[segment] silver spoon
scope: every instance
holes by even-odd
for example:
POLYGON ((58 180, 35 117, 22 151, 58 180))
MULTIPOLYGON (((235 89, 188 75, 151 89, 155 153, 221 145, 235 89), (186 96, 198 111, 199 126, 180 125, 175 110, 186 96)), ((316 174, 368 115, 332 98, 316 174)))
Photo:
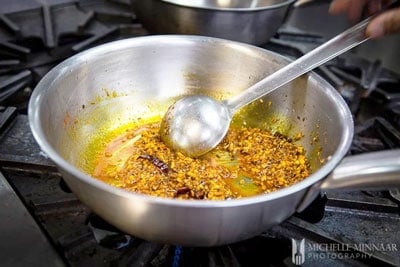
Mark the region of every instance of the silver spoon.
POLYGON ((369 39, 365 34, 366 28, 372 17, 369 17, 361 22, 338 35, 322 45, 263 79, 233 98, 222 101, 218 101, 210 97, 202 95, 194 95, 185 97, 177 101, 168 109, 161 122, 160 133, 161 139, 171 148, 181 152, 186 155, 192 157, 198 157, 208 152, 217 146, 225 136, 228 130, 233 115, 237 110, 246 105, 275 90, 285 84, 341 54, 369 39))

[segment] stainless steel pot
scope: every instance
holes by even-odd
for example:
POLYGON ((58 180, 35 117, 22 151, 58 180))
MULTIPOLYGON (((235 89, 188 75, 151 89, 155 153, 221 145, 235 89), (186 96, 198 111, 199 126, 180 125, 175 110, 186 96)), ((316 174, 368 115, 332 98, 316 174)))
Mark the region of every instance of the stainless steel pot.
POLYGON ((133 10, 139 20, 151 33, 162 34, 183 34, 200 35, 223 38, 238 41, 259 45, 266 43, 276 32, 285 20, 291 6, 296 0, 232 0, 222 1, 208 0, 204 1, 194 0, 189 1, 179 0, 131 0, 133 10))
POLYGON ((314 172, 308 178, 294 185, 269 194, 235 200, 217 201, 194 201, 158 198, 130 192, 111 186, 93 178, 83 171, 86 147, 99 131, 108 131, 140 117, 162 115, 173 100, 182 95, 202 93, 221 98, 229 97, 245 89, 265 76, 287 64, 288 60, 277 54, 245 44, 214 38, 195 36, 171 36, 166 35, 134 38, 109 43, 83 52, 63 62, 50 71, 35 88, 29 104, 29 121, 35 138, 43 151, 55 162, 67 183, 78 198, 96 213, 115 226, 128 233, 146 240, 192 246, 211 246, 232 243, 255 236, 272 226, 280 223, 297 211, 304 209, 323 189, 348 187, 352 188, 399 185, 400 161, 400 150, 344 158, 352 141, 353 131, 352 115, 340 95, 324 80, 313 73, 301 77, 249 106, 243 112, 247 124, 257 127, 270 127, 292 137, 301 131, 305 136, 299 141, 306 149, 314 172))

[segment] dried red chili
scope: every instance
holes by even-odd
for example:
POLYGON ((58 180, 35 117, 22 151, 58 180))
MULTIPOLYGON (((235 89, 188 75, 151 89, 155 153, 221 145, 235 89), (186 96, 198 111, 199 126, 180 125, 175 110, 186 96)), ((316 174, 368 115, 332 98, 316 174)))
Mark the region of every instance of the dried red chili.
POLYGON ((154 165, 164 174, 168 174, 169 170, 169 166, 164 162, 158 158, 154 156, 147 154, 142 154, 138 157, 141 158, 149 160, 153 165, 154 165))
POLYGON ((190 192, 190 188, 186 186, 182 187, 181 187, 177 189, 175 195, 177 196, 185 194, 190 192))

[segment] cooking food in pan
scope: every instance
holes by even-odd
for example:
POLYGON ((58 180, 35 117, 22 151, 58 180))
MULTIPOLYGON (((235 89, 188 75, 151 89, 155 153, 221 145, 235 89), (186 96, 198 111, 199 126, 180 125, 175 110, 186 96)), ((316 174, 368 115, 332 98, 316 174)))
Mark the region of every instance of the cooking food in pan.
POLYGON ((85 153, 85 155, 94 155, 92 173, 94 177, 112 185, 132 191, 162 197, 189 199, 203 199, 218 200, 238 198, 271 192, 293 184, 306 178, 310 173, 309 167, 303 147, 295 144, 292 140, 280 134, 257 128, 239 127, 231 127, 225 139, 214 150, 199 158, 192 158, 173 150, 163 143, 159 135, 159 122, 153 122, 122 130, 118 130, 110 133, 108 139, 113 139, 93 153, 85 153))

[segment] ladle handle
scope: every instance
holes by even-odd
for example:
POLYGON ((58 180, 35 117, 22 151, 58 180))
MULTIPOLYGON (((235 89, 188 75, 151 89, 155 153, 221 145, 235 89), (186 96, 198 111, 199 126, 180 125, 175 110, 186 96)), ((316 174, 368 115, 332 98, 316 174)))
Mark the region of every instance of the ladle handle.
POLYGON ((235 97, 226 101, 227 104, 232 114, 236 110, 271 92, 305 73, 323 64, 333 58, 360 44, 369 39, 365 34, 366 27, 372 18, 371 16, 318 47, 289 64, 263 79, 235 97))

